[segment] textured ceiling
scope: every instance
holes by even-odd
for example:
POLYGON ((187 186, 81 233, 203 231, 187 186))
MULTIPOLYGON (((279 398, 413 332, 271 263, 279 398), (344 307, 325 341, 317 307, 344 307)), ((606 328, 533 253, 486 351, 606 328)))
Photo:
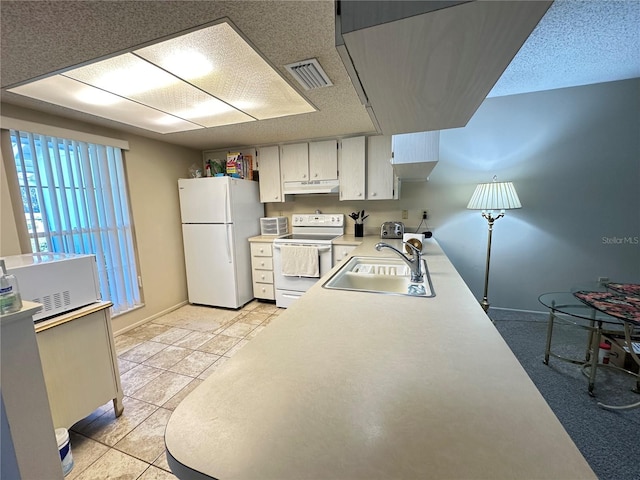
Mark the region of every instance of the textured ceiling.
MULTIPOLYGON (((234 1, 61 1, 2 1, 0 5, 1 25, 1 64, 2 103, 26 106, 41 111, 200 149, 252 145, 373 132, 373 126, 352 85, 335 48, 334 4, 332 0, 291 1, 286 0, 234 1), (122 51, 152 40, 219 19, 227 16, 272 64, 298 88, 283 65, 311 58, 317 58, 335 86, 302 93, 320 110, 313 113, 251 123, 173 134, 161 135, 22 97, 3 91, 8 86, 122 51)), ((615 80, 640 76, 639 34, 640 0, 557 0, 494 88, 492 95, 504 95, 615 80)))
POLYGON ((489 96, 498 96, 545 90, 640 77, 640 0, 556 0, 491 91, 489 96))

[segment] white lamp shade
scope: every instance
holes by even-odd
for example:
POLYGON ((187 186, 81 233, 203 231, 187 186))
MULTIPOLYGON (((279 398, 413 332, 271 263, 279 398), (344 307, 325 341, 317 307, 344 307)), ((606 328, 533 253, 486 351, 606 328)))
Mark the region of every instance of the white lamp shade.
POLYGON ((486 210, 498 210, 517 209, 522 207, 522 206, 512 182, 492 182, 490 183, 478 184, 467 206, 467 209, 486 210))

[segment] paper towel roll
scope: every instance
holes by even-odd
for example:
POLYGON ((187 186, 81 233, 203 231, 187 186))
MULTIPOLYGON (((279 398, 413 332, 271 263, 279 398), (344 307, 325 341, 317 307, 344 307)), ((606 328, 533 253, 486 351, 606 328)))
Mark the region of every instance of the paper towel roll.
MULTIPOLYGON (((415 248, 420 248, 423 253, 425 252, 424 235, 421 233, 403 233, 403 242, 407 242, 409 240, 413 240, 415 248), (418 244, 414 242, 420 242, 418 244)), ((405 251, 410 250, 410 247, 405 247, 405 251)))

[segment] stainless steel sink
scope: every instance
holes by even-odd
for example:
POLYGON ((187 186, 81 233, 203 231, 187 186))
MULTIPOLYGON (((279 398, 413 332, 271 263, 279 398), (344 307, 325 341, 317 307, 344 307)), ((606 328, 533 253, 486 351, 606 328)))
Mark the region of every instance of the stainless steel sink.
POLYGON ((422 282, 416 283, 410 280, 410 268, 400 259, 381 257, 373 257, 353 256, 328 281, 323 284, 323 288, 355 291, 423 297, 429 298, 435 296, 426 264, 423 258, 423 265, 425 274, 422 282))

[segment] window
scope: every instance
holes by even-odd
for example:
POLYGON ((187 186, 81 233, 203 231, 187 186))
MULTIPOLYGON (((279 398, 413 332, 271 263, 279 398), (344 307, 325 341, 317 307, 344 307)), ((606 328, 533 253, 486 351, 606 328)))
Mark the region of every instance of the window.
POLYGON ((113 314, 123 313, 141 304, 133 243, 133 237, 121 149, 113 147, 14 130, 9 130, 27 226, 33 252, 44 251, 81 254, 95 254, 102 298, 113 302, 113 314))

